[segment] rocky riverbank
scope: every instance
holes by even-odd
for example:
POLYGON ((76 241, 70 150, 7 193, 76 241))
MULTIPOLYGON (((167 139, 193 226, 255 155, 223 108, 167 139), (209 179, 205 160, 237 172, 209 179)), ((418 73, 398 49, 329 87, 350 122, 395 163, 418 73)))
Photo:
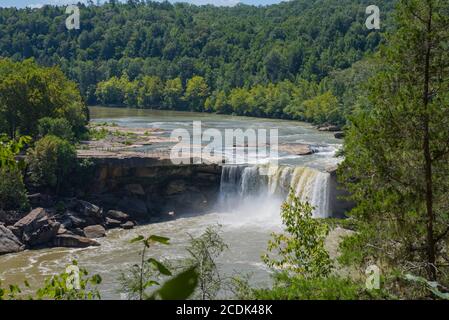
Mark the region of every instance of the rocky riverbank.
POLYGON ((127 214, 123 212, 113 210, 105 211, 101 208, 87 201, 71 199, 64 202, 65 207, 63 209, 56 206, 51 206, 47 208, 37 207, 17 220, 18 214, 16 213, 15 218, 12 218, 12 213, 3 212, 2 216, 8 216, 9 219, 0 222, 0 254, 23 251, 21 250, 47 247, 74 247, 79 248, 100 245, 94 239, 104 237, 107 229, 120 228, 132 228, 135 224, 127 214))
POLYGON ((47 194, 39 193, 28 196, 32 210, 28 212, 0 212, 0 255, 30 249, 46 247, 83 247, 100 245, 94 239, 105 236, 108 229, 118 228, 129 229, 140 223, 173 219, 186 212, 202 213, 209 209, 215 202, 219 189, 222 168, 217 165, 175 165, 168 159, 141 155, 120 153, 108 155, 100 154, 79 155, 79 161, 87 160, 92 164, 89 169, 92 173, 85 182, 83 187, 75 192, 76 196, 69 198, 58 197, 47 194))

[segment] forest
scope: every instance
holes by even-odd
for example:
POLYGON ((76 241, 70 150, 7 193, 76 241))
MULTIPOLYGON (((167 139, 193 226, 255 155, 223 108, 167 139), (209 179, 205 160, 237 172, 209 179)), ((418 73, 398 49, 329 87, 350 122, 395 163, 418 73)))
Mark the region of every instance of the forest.
MULTIPOLYGON (((372 64, 369 58, 382 43, 382 33, 377 30, 368 30, 365 26, 366 15, 365 10, 371 1, 303 0, 291 1, 272 6, 261 7, 238 5, 234 7, 196 6, 183 3, 132 1, 125 3, 112 0, 103 6, 80 4, 81 26, 79 30, 67 30, 65 26, 66 15, 63 7, 45 6, 41 9, 0 8, 0 56, 18 60, 33 58, 40 64, 46 66, 58 65, 69 78, 77 83, 83 97, 89 105, 100 104, 145 108, 155 108, 202 111, 242 115, 305 120, 317 123, 343 124, 354 103, 354 93, 360 80, 368 78, 372 71, 372 64)), ((389 17, 395 1, 375 1, 381 9, 384 23, 389 17)))

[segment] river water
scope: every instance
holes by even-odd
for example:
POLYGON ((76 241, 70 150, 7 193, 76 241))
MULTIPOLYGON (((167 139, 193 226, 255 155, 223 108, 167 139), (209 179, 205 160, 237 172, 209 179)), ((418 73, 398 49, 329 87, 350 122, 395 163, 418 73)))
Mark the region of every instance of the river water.
MULTIPOLYGON (((128 242, 137 235, 145 235, 156 234, 169 237, 172 245, 153 247, 149 254, 163 260, 181 260, 187 256, 186 249, 189 239, 189 235, 198 236, 210 225, 218 224, 222 225, 222 235, 229 248, 217 261, 222 276, 229 277, 238 274, 249 274, 252 284, 263 286, 270 282, 269 272, 262 262, 260 257, 266 249, 271 232, 280 231, 282 226, 279 214, 279 208, 291 187, 299 197, 312 203, 315 207, 314 215, 318 217, 328 217, 328 183, 329 175, 323 170, 339 161, 333 156, 340 146, 341 141, 334 138, 332 134, 318 131, 309 124, 293 121, 239 117, 184 112, 91 107, 91 122, 114 122, 120 126, 140 128, 162 128, 161 135, 169 135, 172 130, 182 128, 191 130, 193 121, 202 121, 202 129, 215 128, 221 131, 228 129, 278 129, 280 143, 302 143, 311 145, 316 152, 312 155, 300 156, 279 152, 276 166, 270 166, 270 159, 261 163, 243 165, 225 165, 223 169, 220 197, 215 209, 208 214, 187 216, 171 221, 136 227, 132 230, 109 230, 106 238, 98 239, 102 246, 83 249, 56 248, 37 250, 28 250, 20 253, 0 256, 0 278, 6 283, 20 283, 27 279, 32 287, 37 287, 45 277, 62 272, 74 258, 92 274, 97 272, 104 279, 101 288, 102 297, 106 299, 117 299, 121 297, 119 290, 118 274, 139 261, 139 246, 128 242), (267 166, 274 167, 274 174, 268 177, 260 175, 259 171, 267 166)), ((171 147, 168 143, 155 148, 164 148, 171 147)))

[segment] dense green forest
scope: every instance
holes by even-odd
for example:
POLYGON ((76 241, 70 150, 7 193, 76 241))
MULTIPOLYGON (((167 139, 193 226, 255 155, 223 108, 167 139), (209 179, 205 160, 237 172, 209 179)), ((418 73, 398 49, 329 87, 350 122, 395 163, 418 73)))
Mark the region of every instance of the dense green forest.
MULTIPOLYGON (((381 32, 365 28, 366 8, 373 1, 331 0, 297 0, 265 7, 238 5, 233 7, 198 6, 182 3, 129 1, 125 4, 113 0, 102 6, 80 4, 81 26, 79 30, 67 30, 65 26, 66 15, 63 7, 45 6, 40 9, 24 9, 8 8, 0 9, 0 56, 18 59, 35 58, 40 65, 58 65, 68 77, 78 83, 82 95, 89 104, 122 105, 145 108, 165 108, 308 120, 319 123, 343 123, 346 115, 354 103, 353 91, 361 76, 357 71, 364 70, 362 75, 369 76, 370 64, 368 57, 377 49, 382 40, 381 32)), ((384 24, 395 1, 379 0, 375 2, 381 9, 384 24)))

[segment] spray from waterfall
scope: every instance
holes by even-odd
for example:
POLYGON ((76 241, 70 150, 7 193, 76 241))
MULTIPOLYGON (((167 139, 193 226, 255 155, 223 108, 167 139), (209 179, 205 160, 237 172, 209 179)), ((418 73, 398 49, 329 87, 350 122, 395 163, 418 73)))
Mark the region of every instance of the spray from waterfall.
POLYGON ((288 196, 291 189, 302 202, 308 202, 314 207, 313 216, 317 218, 331 217, 331 209, 329 204, 330 196, 330 174, 310 168, 304 167, 279 166, 269 169, 275 173, 269 176, 260 174, 261 169, 266 169, 266 165, 244 166, 223 166, 220 191, 219 210, 235 213, 236 221, 242 223, 251 222, 255 223, 262 222, 268 224, 280 224, 280 207, 288 196))

